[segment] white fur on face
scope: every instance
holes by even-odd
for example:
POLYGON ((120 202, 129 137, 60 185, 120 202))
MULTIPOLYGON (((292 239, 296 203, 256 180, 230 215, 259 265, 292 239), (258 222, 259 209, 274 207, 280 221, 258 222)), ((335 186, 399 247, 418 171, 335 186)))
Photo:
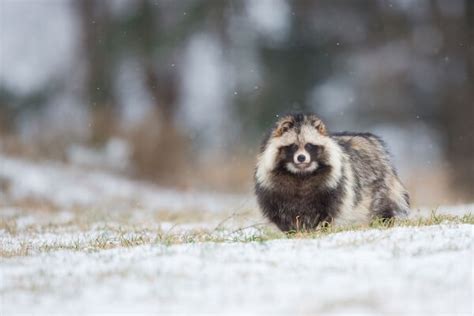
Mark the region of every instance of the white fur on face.
POLYGON ((325 145, 326 142, 328 137, 320 134, 313 126, 309 125, 303 125, 298 136, 298 141, 303 144, 310 143, 316 145, 325 145))
MULTIPOLYGON (((341 149, 337 143, 329 137, 322 135, 312 125, 303 125, 298 135, 293 129, 278 137, 271 137, 268 142, 264 150, 258 157, 256 173, 256 179, 262 187, 271 187, 270 173, 275 169, 277 156, 281 147, 297 143, 304 144, 308 143, 323 146, 328 154, 329 159, 328 163, 332 168, 329 180, 326 186, 333 188, 337 187, 339 181, 342 175, 342 164, 343 154, 341 149)), ((291 172, 300 174, 303 173, 315 171, 319 166, 317 162, 311 162, 310 166, 304 169, 297 168, 294 164, 290 163, 286 165, 287 169, 291 172)))
POLYGON ((298 137, 297 133, 294 130, 290 130, 285 133, 279 137, 273 138, 272 138, 270 142, 279 148, 285 146, 291 145, 292 144, 296 144, 298 141, 298 137))
POLYGON ((302 142, 322 146, 324 147, 329 159, 328 163, 332 168, 329 179, 327 185, 332 188, 337 187, 339 181, 342 175, 342 164, 343 154, 341 149, 337 143, 332 139, 328 136, 323 135, 318 132, 313 126, 309 125, 305 125, 301 127, 300 137, 302 142))
POLYGON ((300 174, 309 173, 315 171, 318 167, 319 166, 317 162, 314 161, 310 163, 309 164, 306 168, 302 169, 298 168, 294 163, 288 163, 286 164, 286 168, 291 172, 296 174, 300 174))
POLYGON ((289 131, 279 137, 271 137, 266 146, 264 151, 259 155, 257 163, 256 177, 261 186, 266 187, 270 187, 271 185, 269 175, 274 169, 276 165, 276 160, 280 147, 287 146, 297 142, 297 134, 293 131, 289 131))

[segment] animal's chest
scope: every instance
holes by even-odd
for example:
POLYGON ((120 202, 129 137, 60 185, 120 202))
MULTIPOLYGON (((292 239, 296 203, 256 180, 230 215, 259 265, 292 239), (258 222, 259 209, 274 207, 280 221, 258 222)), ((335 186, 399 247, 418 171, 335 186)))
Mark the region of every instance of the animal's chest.
POLYGON ((266 215, 283 231, 306 229, 314 229, 322 222, 331 222, 337 213, 339 208, 337 201, 332 198, 332 192, 308 192, 300 191, 289 194, 289 192, 283 192, 275 194, 272 196, 270 205, 274 205, 267 209, 266 215))
POLYGON ((276 198, 281 209, 279 210, 286 213, 301 214, 309 214, 324 213, 330 215, 337 208, 339 204, 336 198, 336 194, 333 190, 323 191, 319 191, 313 188, 301 186, 297 190, 276 194, 276 198))

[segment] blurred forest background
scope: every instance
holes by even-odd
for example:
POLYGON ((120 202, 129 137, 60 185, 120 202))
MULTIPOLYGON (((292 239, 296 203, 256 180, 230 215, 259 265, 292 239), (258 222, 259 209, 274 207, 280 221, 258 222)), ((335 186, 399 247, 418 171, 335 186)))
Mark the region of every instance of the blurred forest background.
POLYGON ((0 0, 0 154, 35 159, 58 160, 88 168, 102 169, 184 190, 201 190, 251 193, 255 157, 263 131, 272 125, 278 114, 295 110, 314 111, 327 122, 329 130, 369 131, 381 135, 388 143, 403 180, 409 186, 415 206, 474 201, 474 0, 375 0, 371 1, 273 0, 0 0))

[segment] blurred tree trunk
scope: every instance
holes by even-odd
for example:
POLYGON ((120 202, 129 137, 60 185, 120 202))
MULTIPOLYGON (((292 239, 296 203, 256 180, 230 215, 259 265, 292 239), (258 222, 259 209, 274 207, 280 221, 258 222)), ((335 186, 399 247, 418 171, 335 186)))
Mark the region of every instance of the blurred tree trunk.
POLYGON ((182 171, 185 159, 186 149, 188 145, 181 129, 176 124, 176 120, 178 89, 176 74, 165 70, 160 72, 155 68, 151 59, 142 63, 144 79, 147 89, 152 96, 155 107, 154 112, 144 123, 143 128, 146 130, 140 130, 138 137, 141 141, 134 141, 134 158, 139 175, 143 177, 155 180, 161 183, 177 184, 181 181, 177 178, 182 175, 182 171))
POLYGON ((114 56, 109 44, 111 24, 111 18, 108 10, 106 1, 84 0, 76 0, 75 4, 80 21, 82 39, 81 43, 82 45, 83 61, 85 64, 85 72, 84 93, 87 104, 91 110, 92 118, 92 141, 100 143, 106 140, 113 132, 114 124, 113 108, 115 104, 113 89, 113 76, 114 56))
POLYGON ((2 108, 0 105, 0 136, 11 132, 13 124, 12 125, 11 115, 7 108, 2 108))
POLYGON ((141 0, 137 13, 138 19, 136 26, 137 37, 137 48, 140 56, 139 60, 144 86, 152 97, 154 111, 135 132, 133 158, 135 162, 137 172, 140 176, 163 183, 176 184, 180 182, 178 178, 183 167, 187 145, 182 131, 177 127, 175 118, 178 106, 179 87, 177 69, 173 66, 178 47, 170 45, 165 39, 174 29, 164 26, 162 8, 148 0, 141 0))
POLYGON ((445 86, 439 114, 436 122, 441 134, 445 136, 444 145, 444 153, 449 164, 450 172, 454 185, 461 197, 474 198, 474 128, 472 123, 474 116, 474 91, 473 87, 474 73, 474 0, 465 0, 465 19, 458 19, 445 16, 438 6, 436 1, 431 0, 431 4, 438 30, 443 33, 444 43, 441 57, 445 62, 445 86), (450 60, 459 60, 461 64, 451 64, 450 60))

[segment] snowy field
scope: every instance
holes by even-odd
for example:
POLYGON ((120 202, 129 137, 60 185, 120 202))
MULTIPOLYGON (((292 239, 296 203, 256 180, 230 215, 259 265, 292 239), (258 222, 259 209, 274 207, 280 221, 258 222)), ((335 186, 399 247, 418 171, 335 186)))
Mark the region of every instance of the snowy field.
MULTIPOLYGON (((275 230, 259 216, 252 195, 228 195, 194 192, 178 192, 96 171, 89 171, 57 163, 37 163, 0 156, 0 315, 27 314, 103 314, 112 313, 175 314, 298 314, 307 315, 359 313, 372 315, 389 314, 432 315, 473 314, 473 221, 451 219, 428 226, 359 229, 312 236, 288 238, 275 230)), ((474 212, 474 205, 453 207, 439 207, 436 213, 460 216, 474 212)), ((413 217, 429 217, 430 209, 414 212, 413 217)))

